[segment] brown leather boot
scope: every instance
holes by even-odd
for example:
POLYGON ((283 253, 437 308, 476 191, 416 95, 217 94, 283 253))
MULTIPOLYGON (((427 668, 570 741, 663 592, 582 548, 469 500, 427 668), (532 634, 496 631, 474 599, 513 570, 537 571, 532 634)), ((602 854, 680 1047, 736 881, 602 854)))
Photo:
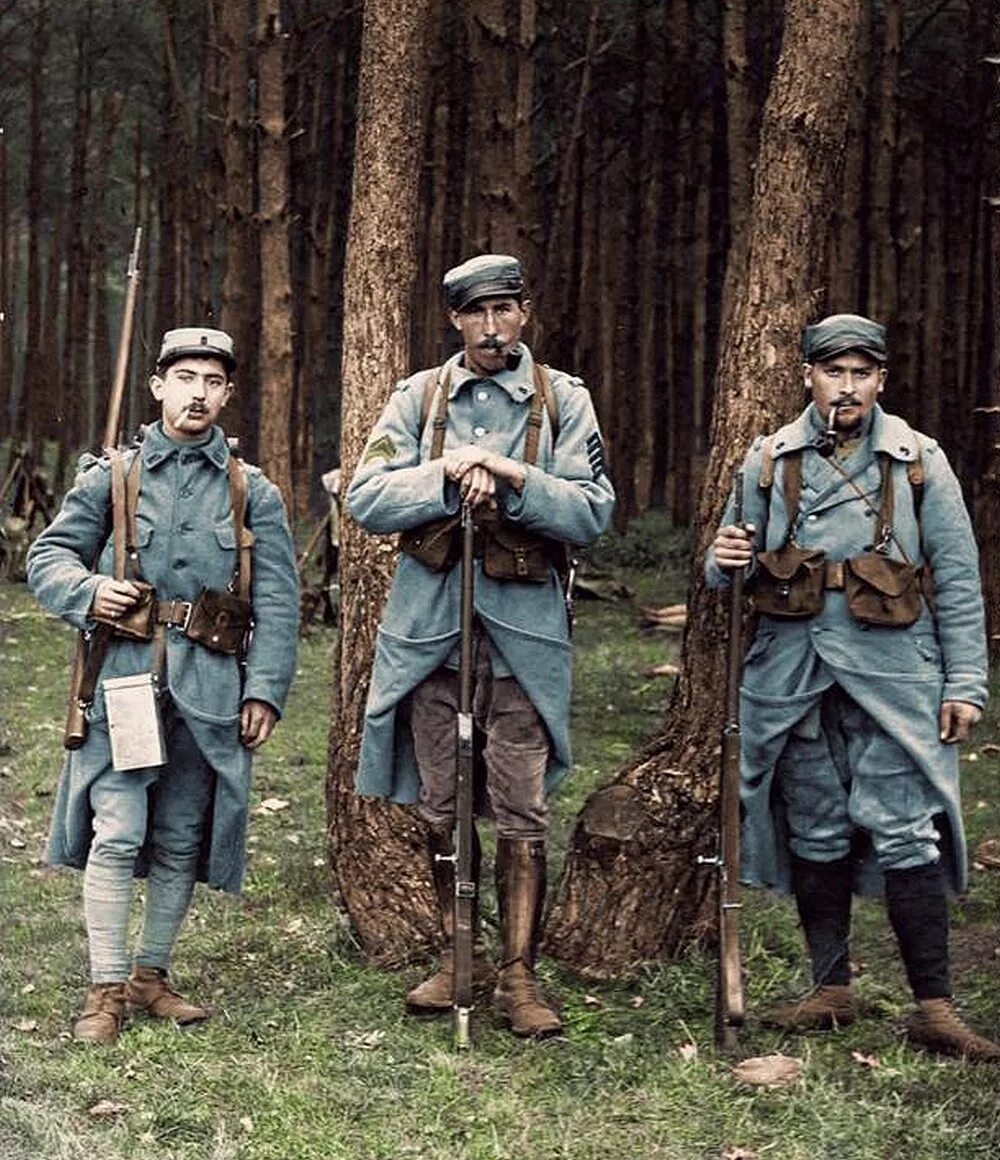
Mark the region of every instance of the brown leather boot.
POLYGON ((135 966, 125 986, 125 997, 129 1010, 142 1012, 154 1018, 172 1020, 180 1026, 207 1021, 211 1014, 209 1009, 189 1001, 177 993, 169 984, 166 972, 155 967, 135 966))
POLYGON ((790 1030, 826 1030, 851 1024, 857 1018, 850 985, 820 985, 801 998, 775 1006, 761 1015, 761 1020, 765 1025, 790 1030))
MULTIPOLYGON (((439 970, 408 992, 405 1003, 408 1012, 417 1016, 434 1017, 449 1013, 452 1009, 454 1000, 454 957, 452 947, 454 928, 455 864, 450 858, 453 848, 452 833, 430 830, 428 842, 431 870, 446 944, 441 954, 439 970)), ((488 991, 496 982, 496 972, 478 935, 478 903, 481 866, 481 850, 477 831, 473 828, 472 873, 477 888, 473 914, 474 945, 473 950, 472 979, 474 991, 488 991)))
POLYGON ((1000 1046, 985 1038, 978 1035, 968 1028, 957 1012, 951 997, 918 999, 916 1011, 909 1016, 906 1023, 906 1037, 910 1043, 930 1052, 962 1058, 970 1062, 1000 1063, 1000 1046))
POLYGON ((544 842, 497 838, 496 876, 503 940, 503 960, 493 1001, 509 1024, 511 1031, 519 1037, 545 1038, 562 1033, 561 1019, 539 992, 534 974, 537 946, 545 897, 546 877, 545 847, 544 842))
POLYGON ((103 1044, 115 1042, 124 1023, 126 1013, 125 984, 120 982, 93 984, 89 989, 81 1012, 72 1029, 73 1038, 78 1041, 103 1044))

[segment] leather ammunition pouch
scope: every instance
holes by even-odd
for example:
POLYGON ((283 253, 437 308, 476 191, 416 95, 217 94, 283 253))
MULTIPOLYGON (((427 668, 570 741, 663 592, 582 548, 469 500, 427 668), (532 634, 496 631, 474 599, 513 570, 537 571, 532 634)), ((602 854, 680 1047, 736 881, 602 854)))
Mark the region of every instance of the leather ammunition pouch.
POLYGON ((151 584, 135 579, 130 580, 141 593, 135 604, 119 617, 115 618, 98 616, 92 613, 91 617, 95 622, 105 624, 111 628, 115 637, 138 641, 148 641, 152 639, 154 630, 156 609, 155 590, 151 584))
POLYGON ((191 607, 184 631, 187 637, 212 651, 228 655, 238 655, 242 653, 245 641, 252 624, 252 609, 250 603, 229 591, 205 588, 191 607))
POLYGON ((748 585, 756 611, 780 619, 796 619, 814 616, 823 610, 826 571, 824 550, 804 549, 789 543, 774 551, 757 553, 757 570, 748 585))
POLYGON ((461 515, 457 514, 438 519, 405 531, 399 537, 399 548, 417 560, 431 571, 440 572, 448 571, 458 562, 461 552, 460 529, 461 515))
POLYGON ((844 579, 845 594, 848 611, 854 619, 864 624, 889 627, 907 627, 915 623, 921 613, 922 584, 920 567, 876 553, 867 553, 844 560, 844 579))
POLYGON ((551 570, 553 541, 509 524, 495 523, 484 527, 483 568, 486 575, 492 579, 542 583, 548 581, 551 570))

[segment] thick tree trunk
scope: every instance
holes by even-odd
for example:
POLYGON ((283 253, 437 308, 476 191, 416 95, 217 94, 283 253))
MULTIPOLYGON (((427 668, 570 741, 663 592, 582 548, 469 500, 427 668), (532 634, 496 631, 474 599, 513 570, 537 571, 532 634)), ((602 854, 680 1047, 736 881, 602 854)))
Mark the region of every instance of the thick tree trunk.
POLYGON ((42 282, 40 248, 44 207, 43 179, 44 153, 43 127, 45 86, 44 82, 45 60, 49 39, 47 6, 40 3, 35 14, 32 33, 29 84, 29 150, 27 184, 27 226, 26 327, 21 391, 15 425, 15 434, 29 443, 36 434, 33 410, 43 392, 38 354, 41 348, 42 310, 42 282))
POLYGON ((725 651, 720 600, 705 587, 700 571, 736 465, 754 435, 797 410, 802 400, 797 343, 800 329, 821 304, 830 204, 842 155, 855 38, 861 19, 861 0, 788 0, 783 48, 763 116, 751 217, 747 278, 723 342, 709 461, 697 519, 697 548, 692 565, 689 614, 679 675, 666 732, 612 781, 592 795, 578 818, 547 930, 547 951, 589 977, 624 975, 645 961, 674 953, 683 943, 704 932, 710 922, 711 876, 697 866, 696 856, 712 852, 715 828, 717 740, 721 723, 719 690, 724 687, 725 651), (825 62, 822 71, 815 67, 817 52, 825 62))
POLYGON ((10 408, 12 393, 12 368, 11 364, 13 315, 11 297, 11 257, 8 182, 7 142, 3 127, 0 125, 0 439, 6 438, 10 430, 10 408))
POLYGON ((224 146, 226 237, 226 260, 222 296, 222 326, 234 339, 238 364, 236 375, 237 389, 227 408, 227 430, 239 437, 243 454, 252 459, 257 459, 257 426, 247 421, 254 414, 259 383, 258 356, 259 272, 256 227, 253 219, 254 155, 250 100, 251 71, 246 0, 229 0, 221 5, 219 21, 219 45, 225 73, 226 104, 224 146))
POLYGON ((295 515, 291 470, 291 426, 293 382, 288 177, 288 146, 285 134, 284 42, 280 13, 280 0, 262 0, 258 10, 258 66, 259 124, 258 177, 260 208, 260 264, 261 286, 260 349, 261 398, 259 432, 261 467, 282 492, 290 517, 295 515))
MULTIPOLYGON (((418 267, 415 234, 428 36, 432 4, 425 0, 401 7, 389 0, 368 0, 364 12, 353 197, 348 237, 344 316, 342 467, 348 481, 392 381, 408 371, 408 320, 410 289, 418 267)), ((358 798, 353 787, 377 623, 391 577, 395 554, 391 542, 368 536, 347 517, 341 527, 341 634, 334 674, 334 702, 327 781, 328 831, 334 884, 366 952, 377 962, 395 964, 428 944, 438 931, 437 910, 423 857, 423 830, 411 812, 384 802, 358 798)))

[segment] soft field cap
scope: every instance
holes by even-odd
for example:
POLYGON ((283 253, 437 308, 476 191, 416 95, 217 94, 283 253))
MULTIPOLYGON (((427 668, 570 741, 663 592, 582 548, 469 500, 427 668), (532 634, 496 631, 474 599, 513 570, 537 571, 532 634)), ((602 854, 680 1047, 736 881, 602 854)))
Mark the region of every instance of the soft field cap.
POLYGON ((518 259, 509 255, 487 254, 472 258, 445 272, 442 284, 445 292, 448 308, 459 311, 475 300, 487 297, 520 297, 524 288, 523 270, 518 259))
POLYGON ((185 327, 168 331, 164 334, 157 362, 157 367, 164 367, 184 357, 212 357, 220 359, 230 373, 237 366, 233 338, 224 331, 209 328, 185 327))
POLYGON ((887 357, 886 344, 886 330, 884 326, 863 316, 852 314, 839 314, 830 316, 811 326, 806 326, 802 336, 802 359, 807 363, 823 362, 850 351, 855 351, 866 354, 879 363, 884 363, 887 357))

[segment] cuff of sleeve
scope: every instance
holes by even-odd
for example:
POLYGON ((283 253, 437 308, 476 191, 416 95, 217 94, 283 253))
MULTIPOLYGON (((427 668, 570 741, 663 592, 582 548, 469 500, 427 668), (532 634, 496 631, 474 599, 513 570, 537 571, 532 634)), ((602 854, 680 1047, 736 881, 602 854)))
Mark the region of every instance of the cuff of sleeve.
POLYGON ((985 707, 988 697, 987 683, 985 676, 969 674, 957 674, 948 676, 945 681, 941 698, 942 702, 949 701, 957 701, 971 704, 981 709, 985 707))

